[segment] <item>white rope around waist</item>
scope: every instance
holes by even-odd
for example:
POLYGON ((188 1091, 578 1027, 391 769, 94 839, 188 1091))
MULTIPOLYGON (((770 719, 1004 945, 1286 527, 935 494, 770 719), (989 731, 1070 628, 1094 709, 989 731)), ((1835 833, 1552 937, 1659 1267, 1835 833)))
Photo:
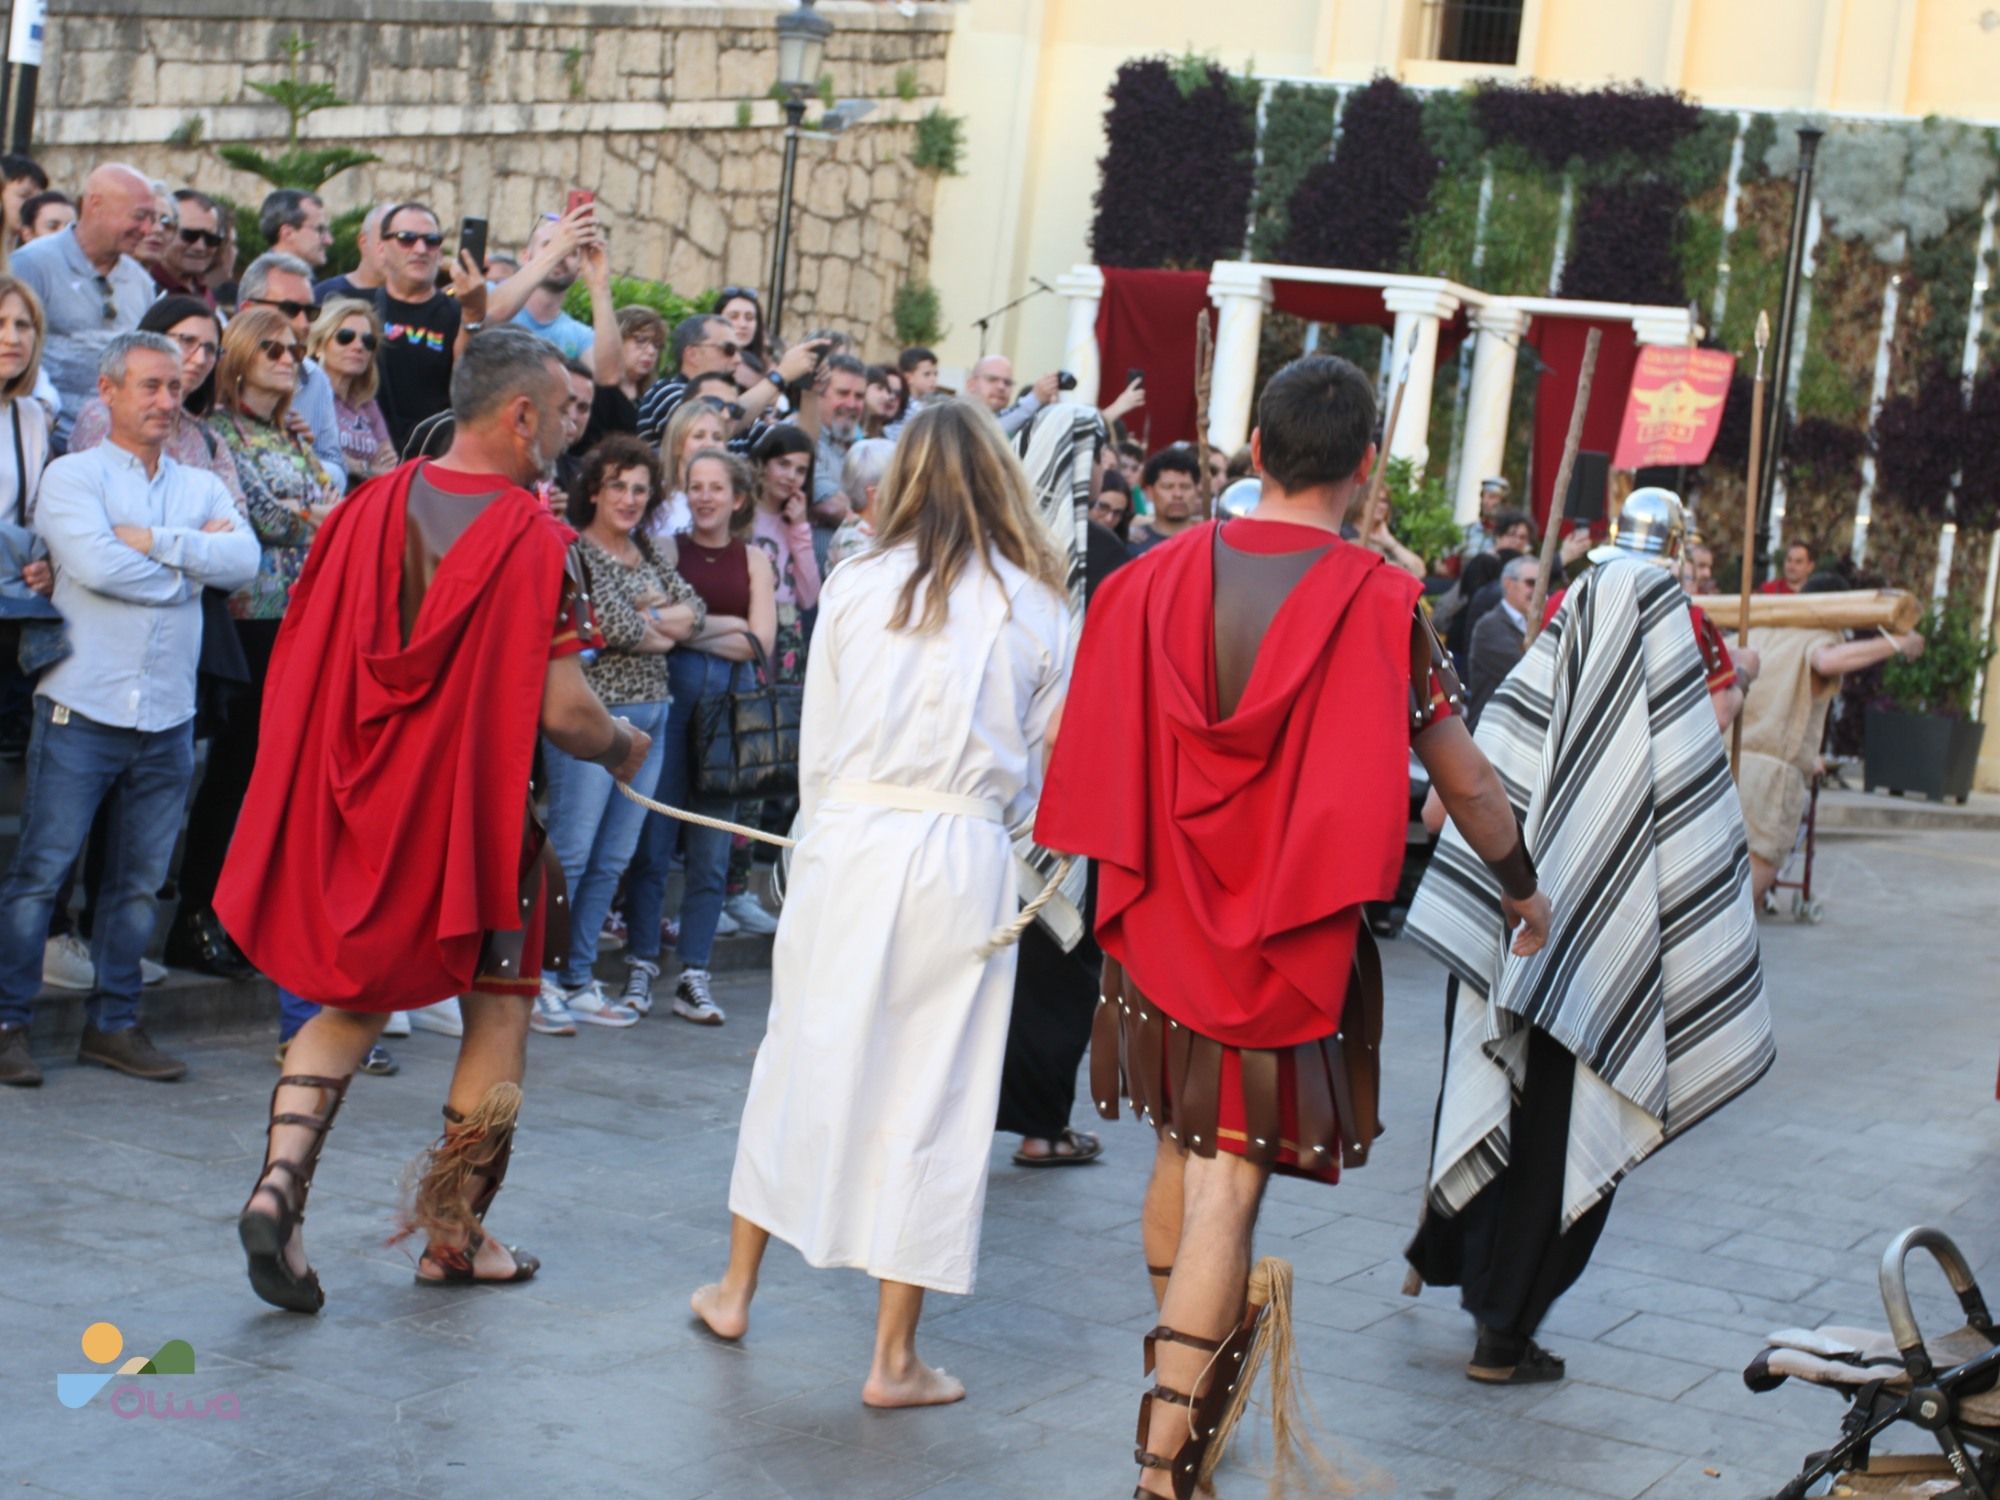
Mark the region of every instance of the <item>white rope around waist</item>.
POLYGON ((827 800, 862 803, 903 810, 973 818, 997 823, 1004 822, 1004 809, 997 801, 898 784, 838 778, 829 783, 826 794, 827 800))

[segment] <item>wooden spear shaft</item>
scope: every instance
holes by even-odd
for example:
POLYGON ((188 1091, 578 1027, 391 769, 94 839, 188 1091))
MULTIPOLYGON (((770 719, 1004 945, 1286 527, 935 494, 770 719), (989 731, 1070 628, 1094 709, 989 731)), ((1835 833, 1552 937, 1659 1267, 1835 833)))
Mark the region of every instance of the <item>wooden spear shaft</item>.
POLYGON ((1386 484, 1386 470, 1391 445, 1394 439, 1410 375, 1410 363, 1414 358, 1417 338, 1413 332, 1408 358, 1403 362, 1402 371, 1392 395, 1380 450, 1363 492, 1359 514, 1354 517, 1354 525, 1365 532, 1374 505, 1386 484))
MULTIPOLYGON (((1760 311, 1755 336, 1756 358, 1753 389, 1743 544, 1740 574, 1740 605, 1736 640, 1739 648, 1746 646, 1751 626, 1751 606, 1754 576, 1754 553, 1762 464, 1763 416, 1766 390, 1765 355, 1770 333, 1768 313, 1760 311)), ((1743 726, 1740 712, 1732 724, 1730 760, 1732 777, 1738 774, 1743 726)))
POLYGON ((1208 470, 1209 458, 1208 431, 1212 393, 1213 350, 1212 335, 1206 308, 1197 313, 1195 324, 1196 346, 1195 380, 1196 412, 1196 444, 1199 473, 1199 493, 1205 497, 1201 513, 1212 519, 1215 496, 1208 494, 1209 486, 1208 470))
POLYGON ((1593 326, 1588 333, 1579 374, 1577 390, 1553 491, 1541 546, 1538 575, 1531 598, 1523 641, 1524 654, 1540 633, 1567 495, 1589 404, 1601 339, 1601 330, 1593 326))

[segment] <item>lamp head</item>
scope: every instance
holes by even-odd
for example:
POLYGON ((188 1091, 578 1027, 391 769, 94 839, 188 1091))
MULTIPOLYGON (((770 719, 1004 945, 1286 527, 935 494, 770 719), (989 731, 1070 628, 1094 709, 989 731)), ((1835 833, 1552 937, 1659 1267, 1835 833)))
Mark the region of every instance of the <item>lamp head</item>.
POLYGON ((796 9, 778 17, 776 24, 778 43, 778 83, 789 92, 802 95, 817 84, 826 40, 834 30, 832 23, 816 12, 814 0, 802 0, 796 9))

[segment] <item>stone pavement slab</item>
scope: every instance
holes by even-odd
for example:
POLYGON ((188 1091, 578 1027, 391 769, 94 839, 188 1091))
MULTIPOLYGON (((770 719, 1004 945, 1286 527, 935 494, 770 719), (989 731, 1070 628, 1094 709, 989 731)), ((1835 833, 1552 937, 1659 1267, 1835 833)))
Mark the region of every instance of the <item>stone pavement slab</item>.
MULTIPOLYGON (((58 1027, 39 1036, 49 1084, 0 1096, 0 1477, 25 1496, 642 1496, 649 1500, 976 1500, 1126 1495, 1141 1332, 1154 1320, 1136 1234, 1151 1138, 1130 1119, 1106 1126, 1103 1163, 1074 1170, 1020 1171, 996 1139, 977 1295, 931 1299, 923 1343, 971 1389, 963 1406, 915 1413, 870 1413, 857 1400, 872 1334, 873 1288, 859 1274, 814 1272, 775 1246, 749 1337, 728 1347, 690 1323, 685 1296, 723 1264, 733 1132, 769 995, 765 973, 733 974, 718 987, 731 1024, 705 1031, 659 1016, 630 1031, 531 1039, 527 1110, 495 1231, 543 1256, 543 1274, 523 1287, 443 1292, 413 1286, 406 1251, 385 1243, 402 1168, 435 1131, 454 1046, 425 1033, 393 1044, 401 1075, 355 1080, 312 1197, 310 1240, 330 1301, 314 1321, 267 1310, 245 1286, 232 1221, 258 1162, 272 1069, 269 1019, 171 1035, 194 1064, 184 1084, 152 1086, 67 1062, 58 1027), (184 1406, 235 1393, 239 1420, 122 1420, 103 1397, 77 1412, 54 1401, 51 1376, 85 1367, 78 1335, 100 1318, 120 1325, 133 1351, 183 1337, 197 1349, 198 1375, 173 1383, 184 1406)), ((1441 1033, 1441 975, 1407 944, 1389 944, 1384 1136, 1369 1167, 1332 1190, 1282 1180, 1271 1187, 1259 1248, 1294 1260, 1302 1365, 1328 1446, 1371 1493, 1444 1500, 1760 1500, 1836 1433, 1841 1403, 1810 1389, 1749 1394, 1739 1372, 1772 1328, 1882 1322, 1874 1270, 1887 1238, 1917 1220, 1947 1228, 2000 1293, 2000 1105, 1993 1100, 2000 990, 2000 835, 1870 829, 1825 837, 1817 879, 1823 924, 1764 924, 1780 1060, 1759 1088, 1640 1168, 1622 1189, 1596 1261, 1544 1328, 1571 1370, 1562 1386, 1497 1391, 1462 1378, 1471 1332, 1448 1291, 1403 1298, 1400 1254, 1419 1207, 1441 1033)), ((1917 1270, 1919 1316, 1941 1328, 1953 1309, 1938 1276, 1917 1270)), ((1225 1475, 1224 1496, 1260 1494, 1254 1424, 1248 1462, 1225 1475)))

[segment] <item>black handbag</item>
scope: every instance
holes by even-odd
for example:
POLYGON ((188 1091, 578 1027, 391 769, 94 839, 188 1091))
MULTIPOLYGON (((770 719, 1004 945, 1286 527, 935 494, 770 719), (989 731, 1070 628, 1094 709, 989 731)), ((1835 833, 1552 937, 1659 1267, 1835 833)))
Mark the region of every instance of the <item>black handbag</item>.
POLYGON ((755 687, 702 696, 690 717, 691 784, 696 797, 709 801, 784 800, 797 795, 800 726, 803 706, 803 686, 773 681, 761 643, 748 632, 740 632, 750 639, 757 680, 755 687))

